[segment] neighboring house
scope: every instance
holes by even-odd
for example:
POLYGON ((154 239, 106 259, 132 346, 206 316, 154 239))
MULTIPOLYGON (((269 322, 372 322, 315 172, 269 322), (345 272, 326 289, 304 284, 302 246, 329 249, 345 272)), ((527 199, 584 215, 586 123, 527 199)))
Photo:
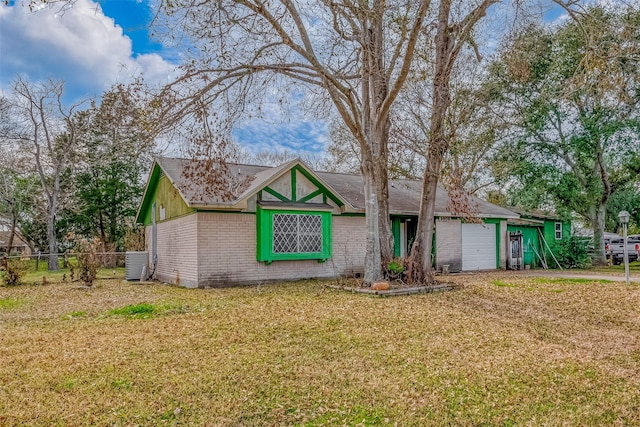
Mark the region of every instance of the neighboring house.
POLYGON ((528 266, 532 268, 539 267, 558 268, 556 261, 559 244, 571 238, 571 221, 538 211, 531 212, 511 207, 509 209, 519 214, 520 218, 508 220, 507 228, 510 236, 510 256, 508 260, 508 268, 515 269, 522 269, 528 266))
MULTIPOLYGON (((20 233, 16 230, 10 250, 8 251, 9 255, 31 256, 31 249, 26 240, 20 233)), ((10 231, 8 230, 0 229, 0 253, 6 254, 7 250, 7 245, 10 238, 10 231)))
MULTIPOLYGON (((363 273, 365 250, 365 226, 363 184, 359 175, 314 172, 298 159, 276 167, 232 164, 227 179, 239 188, 240 194, 227 200, 207 194, 201 181, 188 172, 191 160, 159 157, 153 164, 136 220, 145 225, 150 262, 149 272, 158 280, 190 287, 223 286, 305 278, 328 278, 349 275, 357 276, 363 273)), ((449 202, 447 192, 439 187, 436 202, 435 265, 439 268, 447 264, 450 271, 506 268, 508 243, 507 220, 519 218, 514 212, 474 198, 481 223, 467 223, 448 212, 449 202)), ((389 202, 396 256, 407 256, 415 235, 422 187, 421 182, 398 180, 389 184, 389 202)))

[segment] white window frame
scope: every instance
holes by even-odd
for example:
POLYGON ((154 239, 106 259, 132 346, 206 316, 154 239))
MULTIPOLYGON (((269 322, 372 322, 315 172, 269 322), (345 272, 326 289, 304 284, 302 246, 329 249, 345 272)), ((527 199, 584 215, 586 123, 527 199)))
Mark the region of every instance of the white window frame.
POLYGON ((562 228, 562 222, 555 222, 555 228, 554 226, 555 235, 555 239, 558 240, 562 240, 563 229, 562 228))

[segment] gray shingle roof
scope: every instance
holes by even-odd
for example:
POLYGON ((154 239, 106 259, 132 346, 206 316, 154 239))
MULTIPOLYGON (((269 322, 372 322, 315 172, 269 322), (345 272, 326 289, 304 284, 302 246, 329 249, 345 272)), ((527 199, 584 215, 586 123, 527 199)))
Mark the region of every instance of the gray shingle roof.
MULTIPOLYGON (((201 185, 182 173, 190 160, 177 158, 160 157, 155 160, 176 187, 187 204, 191 206, 231 206, 237 204, 242 199, 250 196, 299 162, 295 160, 276 167, 239 164, 229 164, 231 176, 248 177, 252 180, 248 187, 235 200, 224 202, 213 197, 202 196, 201 185)), ((364 194, 362 177, 359 175, 323 172, 315 172, 315 175, 340 197, 345 200, 357 211, 364 212, 364 194)), ((390 180, 389 191, 389 207, 392 214, 403 215, 417 215, 419 211, 422 186, 421 181, 403 180, 390 180)), ((473 197, 471 203, 476 205, 480 216, 484 217, 507 218, 518 218, 518 214, 512 211, 477 198, 473 197)), ((442 187, 438 187, 436 198, 436 216, 450 216, 449 207, 449 195, 442 187)))

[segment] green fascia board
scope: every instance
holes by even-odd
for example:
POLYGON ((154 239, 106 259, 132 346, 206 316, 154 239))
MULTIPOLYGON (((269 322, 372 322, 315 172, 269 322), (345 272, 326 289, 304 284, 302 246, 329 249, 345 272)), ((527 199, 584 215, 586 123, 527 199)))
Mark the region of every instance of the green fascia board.
POLYGON ((332 236, 331 227, 332 216, 330 211, 314 211, 310 210, 306 211, 292 210, 264 209, 258 205, 256 213, 256 230, 257 236, 256 253, 256 257, 259 262, 263 262, 270 264, 274 261, 297 260, 317 260, 321 262, 331 258, 332 246, 332 236), (315 253, 302 253, 280 254, 273 253, 272 249, 273 245, 273 214, 307 214, 320 215, 322 218, 322 251, 315 253))
POLYGON ((154 160, 152 170, 149 176, 138 212, 136 216, 136 223, 147 225, 151 224, 151 219, 150 214, 157 189, 162 174, 162 170, 158 164, 154 160))

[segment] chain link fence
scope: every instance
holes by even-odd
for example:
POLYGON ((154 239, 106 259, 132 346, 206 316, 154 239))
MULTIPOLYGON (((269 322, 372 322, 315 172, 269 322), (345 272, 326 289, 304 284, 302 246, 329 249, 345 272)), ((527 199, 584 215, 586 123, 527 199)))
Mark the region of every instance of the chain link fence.
MULTIPOLYGON (((24 272, 25 277, 23 281, 29 283, 44 281, 44 282, 69 281, 79 280, 78 257, 89 253, 72 252, 54 254, 57 258, 58 270, 49 270, 49 260, 53 255, 42 253, 27 255, 0 256, 0 274, 4 274, 10 265, 24 272)), ((118 279, 125 279, 125 264, 126 252, 98 252, 90 255, 95 255, 99 263, 97 279, 113 278, 118 279)))

